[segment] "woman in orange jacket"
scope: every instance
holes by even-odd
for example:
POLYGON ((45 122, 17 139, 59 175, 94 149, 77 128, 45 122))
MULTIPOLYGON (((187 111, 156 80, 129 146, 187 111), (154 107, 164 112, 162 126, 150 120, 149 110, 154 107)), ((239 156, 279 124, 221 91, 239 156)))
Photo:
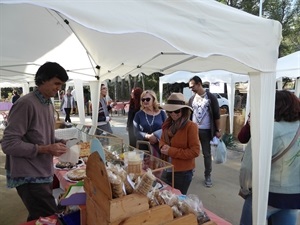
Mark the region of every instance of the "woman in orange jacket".
MULTIPOLYGON (((161 107, 167 112, 168 116, 167 120, 162 124, 162 136, 159 145, 161 152, 163 158, 174 165, 174 187, 180 190, 182 194, 186 194, 192 180, 195 166, 195 158, 199 156, 200 152, 200 142, 198 138, 198 129, 197 125, 190 120, 191 108, 185 104, 185 100, 182 93, 172 93, 168 99, 166 104, 161 107)), ((172 182, 172 171, 167 170, 163 175, 162 179, 171 185, 172 182)))

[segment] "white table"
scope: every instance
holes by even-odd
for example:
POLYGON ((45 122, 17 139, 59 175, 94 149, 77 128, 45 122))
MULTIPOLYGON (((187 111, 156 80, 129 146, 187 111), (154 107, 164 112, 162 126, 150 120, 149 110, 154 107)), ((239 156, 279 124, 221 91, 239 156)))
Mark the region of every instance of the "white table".
POLYGON ((79 133, 80 131, 76 128, 71 127, 71 128, 60 129, 56 129, 55 132, 55 137, 61 139, 69 140, 70 139, 77 138, 79 137, 79 133))

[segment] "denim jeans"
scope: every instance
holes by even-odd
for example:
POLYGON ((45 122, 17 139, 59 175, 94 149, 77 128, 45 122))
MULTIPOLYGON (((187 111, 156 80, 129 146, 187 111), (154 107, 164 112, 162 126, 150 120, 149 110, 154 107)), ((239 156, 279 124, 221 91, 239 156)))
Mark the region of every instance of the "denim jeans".
MULTIPOLYGON (((299 210, 295 209, 280 209, 269 206, 268 205, 267 218, 271 219, 272 223, 272 225, 296 225, 297 223, 297 218, 299 210)), ((240 225, 252 225, 252 195, 249 195, 245 200, 242 211, 242 213, 240 221, 240 225)))
POLYGON ((212 167, 211 149, 210 142, 212 138, 211 135, 211 130, 209 129, 199 129, 199 139, 201 144, 203 157, 204 157, 204 165, 205 169, 204 174, 205 177, 209 177, 211 175, 212 167))
MULTIPOLYGON (((189 187, 192 180, 193 174, 193 170, 190 170, 186 171, 174 172, 174 188, 180 190, 183 195, 186 195, 189 187)), ((165 170, 161 178, 163 181, 171 185, 172 183, 172 172, 167 172, 165 170)))

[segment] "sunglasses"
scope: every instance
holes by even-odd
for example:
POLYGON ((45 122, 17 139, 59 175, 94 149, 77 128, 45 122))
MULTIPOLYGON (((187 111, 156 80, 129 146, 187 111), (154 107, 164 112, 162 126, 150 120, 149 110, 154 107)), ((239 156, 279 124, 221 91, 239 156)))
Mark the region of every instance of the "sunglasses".
POLYGON ((174 112, 176 114, 180 113, 181 111, 181 109, 177 109, 179 110, 171 111, 165 111, 170 114, 174 112))
POLYGON ((147 101, 148 102, 152 99, 150 98, 142 98, 141 100, 142 102, 147 101))

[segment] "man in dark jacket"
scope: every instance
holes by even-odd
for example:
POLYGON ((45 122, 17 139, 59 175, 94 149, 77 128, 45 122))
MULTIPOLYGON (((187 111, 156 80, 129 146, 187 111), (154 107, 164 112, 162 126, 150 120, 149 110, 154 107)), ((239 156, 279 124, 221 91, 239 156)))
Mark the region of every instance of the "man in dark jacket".
POLYGON ((20 96, 16 90, 14 91, 13 92, 12 103, 15 103, 20 97, 20 96))
POLYGON ((204 173, 205 179, 205 187, 212 187, 211 174, 212 168, 211 149, 210 142, 214 136, 221 138, 220 122, 220 118, 219 105, 216 97, 208 91, 203 88, 201 77, 195 76, 189 80, 189 87, 195 94, 189 100, 189 106, 191 106, 193 110, 193 113, 190 119, 198 125, 199 133, 199 138, 201 143, 203 158, 204 156, 204 163, 205 169, 204 173))

